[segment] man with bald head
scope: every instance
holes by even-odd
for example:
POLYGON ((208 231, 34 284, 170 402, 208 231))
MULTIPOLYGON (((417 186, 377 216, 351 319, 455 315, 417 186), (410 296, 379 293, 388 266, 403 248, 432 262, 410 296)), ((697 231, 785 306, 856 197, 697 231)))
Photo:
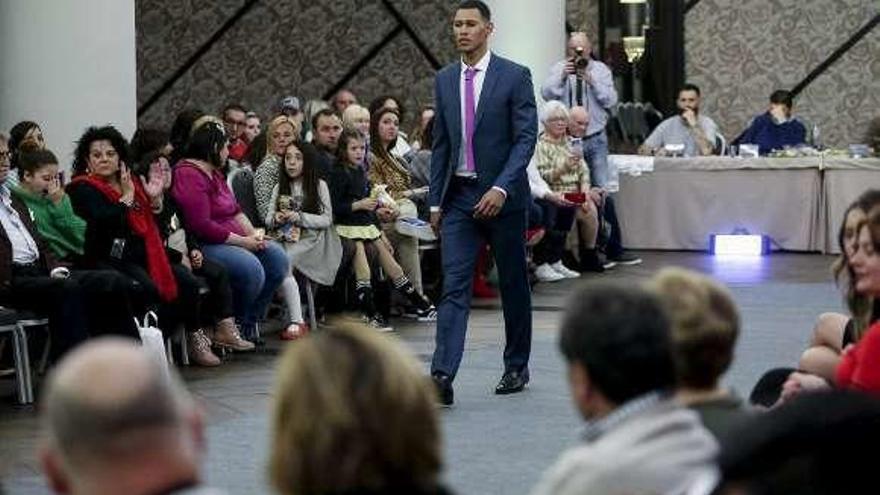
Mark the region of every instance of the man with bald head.
POLYGON ((105 494, 146 495, 207 495, 220 493, 200 486, 199 464, 204 452, 203 416, 174 373, 169 372, 165 364, 150 357, 143 348, 131 341, 118 338, 101 338, 92 340, 68 354, 52 374, 44 399, 43 412, 46 435, 40 450, 40 459, 50 487, 55 493, 101 495, 105 494))

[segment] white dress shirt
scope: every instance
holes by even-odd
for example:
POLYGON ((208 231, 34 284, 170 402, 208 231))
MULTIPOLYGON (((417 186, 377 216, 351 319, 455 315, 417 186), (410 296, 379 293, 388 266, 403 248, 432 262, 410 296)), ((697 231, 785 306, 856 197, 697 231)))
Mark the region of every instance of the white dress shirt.
POLYGON ((39 251, 35 241, 21 219, 19 213, 12 205, 10 191, 4 184, 0 188, 0 223, 5 231, 12 247, 12 260, 14 264, 27 264, 34 263, 39 257, 39 251))
MULTIPOLYGON (((467 144, 466 123, 466 112, 465 105, 466 101, 465 84, 465 72, 469 67, 462 59, 460 71, 460 104, 461 126, 461 144, 458 165, 456 172, 457 176, 471 177, 477 173, 473 172, 467 170, 465 153, 467 144)), ((475 115, 474 125, 476 125, 476 117, 483 85, 491 56, 491 52, 487 50, 483 57, 472 67, 478 70, 474 77, 474 107, 475 115)))

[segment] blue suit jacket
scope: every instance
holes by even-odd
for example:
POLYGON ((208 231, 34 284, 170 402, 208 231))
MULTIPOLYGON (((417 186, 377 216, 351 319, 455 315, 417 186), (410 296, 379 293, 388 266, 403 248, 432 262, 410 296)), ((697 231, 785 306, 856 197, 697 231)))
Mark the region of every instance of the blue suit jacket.
MULTIPOLYGON (((501 213, 525 209, 529 203, 530 193, 526 170, 535 148, 537 133, 537 114, 530 71, 524 67, 492 53, 477 105, 474 138, 474 154, 479 183, 484 192, 495 185, 507 191, 507 199, 501 213)), ((446 202, 450 180, 458 166, 462 143, 462 129, 460 83, 461 61, 447 66, 437 74, 435 82, 435 104, 436 110, 433 132, 429 205, 443 208, 446 202)))

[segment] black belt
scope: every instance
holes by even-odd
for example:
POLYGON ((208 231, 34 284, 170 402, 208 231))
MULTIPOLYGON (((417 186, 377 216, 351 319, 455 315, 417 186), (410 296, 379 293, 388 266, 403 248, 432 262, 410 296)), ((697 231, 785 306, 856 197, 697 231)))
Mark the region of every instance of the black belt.
POLYGON ((479 179, 477 175, 471 176, 467 176, 453 175, 452 179, 461 183, 466 184, 473 184, 477 183, 479 179))
POLYGON ((598 131, 588 135, 583 138, 585 140, 593 138, 598 136, 604 133, 605 131, 604 127, 602 130, 598 131))

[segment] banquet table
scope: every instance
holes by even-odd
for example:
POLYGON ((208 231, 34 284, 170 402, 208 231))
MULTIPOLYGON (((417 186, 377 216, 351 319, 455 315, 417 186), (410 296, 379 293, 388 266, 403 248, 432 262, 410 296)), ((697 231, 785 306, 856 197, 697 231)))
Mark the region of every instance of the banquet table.
MULTIPOLYGON (((775 249, 798 251, 823 251, 828 249, 828 215, 824 212, 831 209, 823 193, 823 156, 792 158, 741 158, 737 157, 655 158, 612 155, 609 160, 612 170, 618 170, 619 191, 615 195, 624 244, 631 249, 706 250, 711 235, 737 232, 769 235, 775 249)), ((838 183, 841 189, 853 186, 841 173, 838 183)))
POLYGON ((880 158, 865 158, 855 159, 847 157, 829 156, 824 158, 823 165, 823 197, 821 213, 825 227, 824 238, 824 245, 819 249, 824 252, 838 254, 839 250, 837 235, 846 208, 865 190, 871 188, 880 188, 880 158))

